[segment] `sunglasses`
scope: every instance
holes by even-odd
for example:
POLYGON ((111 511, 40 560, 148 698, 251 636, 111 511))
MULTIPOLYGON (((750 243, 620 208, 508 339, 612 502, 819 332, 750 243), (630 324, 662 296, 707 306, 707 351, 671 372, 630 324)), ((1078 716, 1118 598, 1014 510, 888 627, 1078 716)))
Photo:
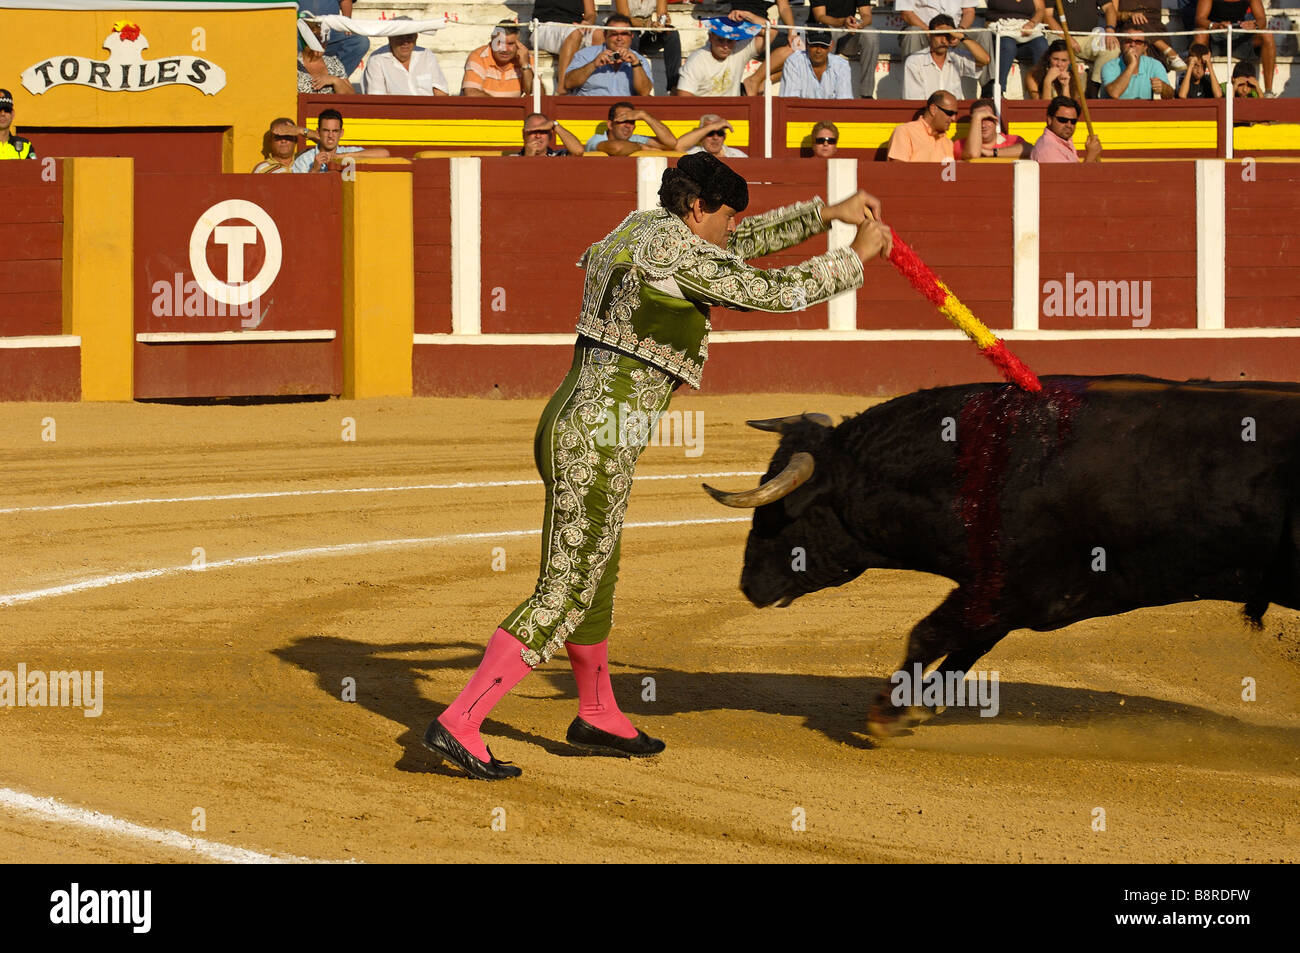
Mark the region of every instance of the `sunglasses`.
POLYGON ((726 137, 726 130, 716 130, 706 133, 706 137, 710 137, 715 136, 726 137))
POLYGON ((1053 117, 1058 123, 1064 124, 1075 125, 1078 121, 1077 117, 1065 118, 1067 117, 1053 117))
POLYGON ((837 143, 839 139, 832 137, 819 137, 812 140, 819 145, 833 145, 837 143))
POLYGON ((936 106, 936 108, 951 118, 956 117, 958 113, 957 110, 952 110, 946 109, 942 107, 936 106))

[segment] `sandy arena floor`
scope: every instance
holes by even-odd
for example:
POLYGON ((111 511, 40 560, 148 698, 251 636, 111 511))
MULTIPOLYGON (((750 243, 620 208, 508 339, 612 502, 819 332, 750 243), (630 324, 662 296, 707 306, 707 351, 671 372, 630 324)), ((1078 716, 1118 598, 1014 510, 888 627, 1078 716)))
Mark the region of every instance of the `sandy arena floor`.
POLYGON ((105 703, 98 719, 71 708, 0 707, 0 861, 196 861, 249 855, 359 861, 1296 861, 1300 855, 1300 615, 1272 608, 1262 633, 1250 633, 1228 603, 1182 605, 1087 622, 1055 634, 1014 633, 980 664, 1002 674, 999 717, 953 710, 884 747, 872 748, 862 732, 869 700, 900 659, 907 630, 941 600, 951 583, 922 574, 878 571, 780 610, 754 610, 737 589, 748 517, 716 505, 699 490, 700 473, 727 489, 753 486, 776 440, 742 426, 745 418, 817 409, 839 414, 863 408, 853 397, 679 397, 673 409, 705 413, 703 455, 661 446, 643 456, 638 480, 627 521, 734 521, 627 530, 613 639, 614 683, 626 710, 669 747, 659 758, 637 761, 578 756, 562 740, 576 707, 574 682, 562 657, 532 676, 498 707, 486 727, 495 754, 525 768, 521 781, 484 785, 432 764, 419 742, 424 727, 461 688, 497 622, 529 591, 537 573, 541 500, 530 447, 542 401, 383 400, 250 406, 0 405, 0 621, 0 670, 103 670, 105 703), (147 503, 59 509, 32 508, 144 499, 147 503), (1257 680, 1258 701, 1241 700, 1244 677, 1257 680), (355 418, 356 442, 341 440, 345 417, 355 418), (356 702, 340 699, 346 678, 355 679, 356 702), (505 571, 493 571, 494 546, 505 549, 505 571), (1094 808, 1105 809, 1105 831, 1093 830, 1094 808))

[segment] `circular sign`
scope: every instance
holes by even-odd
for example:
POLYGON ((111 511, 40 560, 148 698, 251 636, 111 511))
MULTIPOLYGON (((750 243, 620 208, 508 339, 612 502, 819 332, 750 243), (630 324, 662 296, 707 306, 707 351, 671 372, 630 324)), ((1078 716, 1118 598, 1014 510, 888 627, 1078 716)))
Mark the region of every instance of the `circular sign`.
POLYGON ((199 286, 211 297, 228 305, 241 305, 260 298, 270 287, 279 273, 282 263, 282 247, 279 233, 274 221, 266 211, 253 202, 239 199, 229 199, 217 203, 202 213, 191 232, 189 248, 189 258, 191 269, 199 286), (261 270, 251 280, 243 281, 243 255, 245 246, 252 243, 256 236, 246 234, 247 228, 220 228, 222 223, 233 218, 246 219, 261 237, 265 248, 265 257, 261 270), (214 232, 219 232, 218 241, 227 245, 229 272, 226 281, 219 280, 209 267, 207 259, 208 243, 214 232))

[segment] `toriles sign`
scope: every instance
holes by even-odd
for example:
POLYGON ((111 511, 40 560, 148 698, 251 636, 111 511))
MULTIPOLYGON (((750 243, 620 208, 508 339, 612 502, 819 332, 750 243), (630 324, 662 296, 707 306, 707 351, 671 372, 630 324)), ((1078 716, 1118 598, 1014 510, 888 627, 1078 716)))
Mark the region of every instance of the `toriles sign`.
POLYGON ((39 95, 56 86, 71 84, 88 86, 109 91, 141 91, 176 85, 192 86, 207 95, 213 95, 226 86, 225 70, 203 58, 188 55, 145 61, 142 53, 150 46, 137 24, 119 20, 102 45, 110 54, 105 62, 77 56, 52 57, 25 70, 21 76, 22 85, 33 95, 39 95))

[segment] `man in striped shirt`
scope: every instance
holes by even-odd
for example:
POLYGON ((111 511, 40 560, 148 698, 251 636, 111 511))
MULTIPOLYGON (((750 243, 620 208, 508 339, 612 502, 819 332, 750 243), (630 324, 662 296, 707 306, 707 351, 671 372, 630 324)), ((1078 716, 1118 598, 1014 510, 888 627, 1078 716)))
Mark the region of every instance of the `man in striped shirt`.
POLYGON ((465 96, 518 97, 532 94, 534 74, 528 51, 518 40, 519 26, 507 20, 497 24, 492 33, 489 44, 472 51, 467 58, 461 93, 465 96))

